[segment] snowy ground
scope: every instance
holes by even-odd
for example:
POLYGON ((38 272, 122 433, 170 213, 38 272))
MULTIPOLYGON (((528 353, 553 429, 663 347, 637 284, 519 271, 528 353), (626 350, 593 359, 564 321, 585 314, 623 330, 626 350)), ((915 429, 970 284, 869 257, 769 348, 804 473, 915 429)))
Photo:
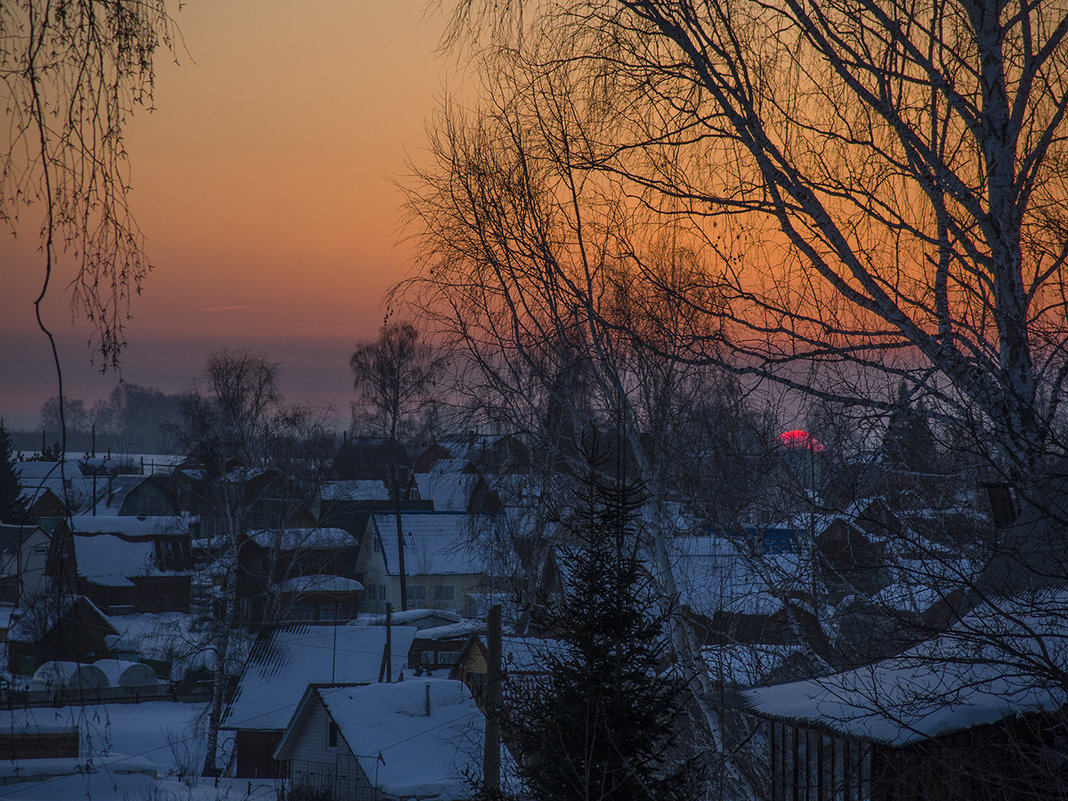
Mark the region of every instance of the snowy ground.
POLYGON ((0 801, 73 801, 77 799, 118 799, 130 801, 272 801, 278 797, 275 782, 222 779, 217 786, 211 779, 180 780, 179 774, 195 775, 203 763, 205 705, 168 702, 148 702, 137 704, 110 704, 86 707, 41 708, 0 712, 0 727, 11 732, 40 727, 78 727, 81 741, 79 759, 0 761, 0 801), (13 782, 14 777, 28 778, 32 780, 13 782))

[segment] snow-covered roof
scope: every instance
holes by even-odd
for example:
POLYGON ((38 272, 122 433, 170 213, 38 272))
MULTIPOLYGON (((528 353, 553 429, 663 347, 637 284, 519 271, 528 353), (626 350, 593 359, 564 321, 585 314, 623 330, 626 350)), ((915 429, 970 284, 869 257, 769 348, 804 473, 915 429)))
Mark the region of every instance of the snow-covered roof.
MULTIPOLYGON (((486 571, 486 560, 469 542, 470 515, 463 513, 439 512, 406 512, 401 517, 405 548, 405 570, 408 576, 455 574, 478 574, 486 571)), ((399 575, 398 549, 394 514, 373 514, 374 525, 379 533, 387 574, 399 575)))
MULTIPOLYGON (((56 461, 46 461, 33 460, 17 462, 16 468, 20 473, 24 486, 29 480, 56 477, 60 477, 60 463, 56 461)), ((68 478, 82 476, 77 459, 67 458, 65 461, 64 470, 68 478)))
MULTIPOLYGON (((146 481, 152 480, 150 476, 134 475, 117 475, 110 478, 98 478, 96 486, 95 507, 98 515, 117 515, 125 502, 128 495, 146 481)), ((88 508, 92 508, 94 504, 91 500, 88 508)))
POLYGON ((344 529, 327 527, 254 531, 249 533, 249 538, 258 545, 264 548, 275 548, 285 551, 320 549, 331 549, 358 546, 355 538, 344 529))
POLYGON ((547 670, 546 659, 550 654, 562 659, 565 654, 566 642, 556 639, 525 637, 502 637, 502 661, 506 670, 515 673, 539 673, 547 670))
MULTIPOLYGON (((410 625, 422 630, 433 625, 440 625, 439 621, 457 622, 462 619, 460 615, 453 611, 447 610, 423 608, 412 609, 392 612, 390 618, 393 625, 410 625)), ((365 614, 347 624, 351 626, 382 626, 386 624, 386 614, 365 614)))
MULTIPOLYGON (((355 687, 316 688, 316 693, 338 728, 338 732, 360 763, 362 770, 382 795, 393 798, 456 799, 469 797, 471 789, 464 775, 465 767, 477 768, 482 761, 485 719, 463 683, 442 679, 425 678, 390 684, 373 684, 355 687)), ((293 747, 288 739, 283 739, 276 752, 277 758, 286 758, 293 747)))
POLYGON ((73 540, 78 574, 96 584, 115 587, 134 586, 131 577, 153 575, 158 575, 162 572, 157 568, 155 543, 151 540, 130 541, 110 534, 74 535, 73 540))
POLYGON ((285 594, 292 594, 326 592, 363 592, 364 586, 358 581, 351 578, 320 574, 290 577, 279 584, 279 592, 285 594))
POLYGON ((89 534, 100 533, 147 537, 167 535, 188 535, 191 518, 180 516, 133 516, 78 514, 69 519, 72 532, 89 534))
POLYGON ((782 597, 786 592, 804 590, 809 569, 806 561, 796 554, 788 553, 765 554, 757 557, 743 551, 726 538, 718 536, 682 537, 674 538, 671 545, 671 557, 681 602, 697 612, 710 616, 719 610, 738 614, 770 615, 782 608, 782 597))
POLYGON ((1011 715, 1060 709, 1068 702, 1068 695, 1056 679, 1068 655, 1068 629, 1063 610, 1068 607, 1068 592, 1062 591, 1026 601, 980 606, 943 635, 879 663, 832 676, 743 691, 740 695, 746 708, 766 716, 827 727, 847 736, 899 746, 994 722, 1011 715))
POLYGON ((487 629, 487 622, 473 619, 464 619, 454 623, 420 630, 418 635, 420 639, 437 640, 460 639, 475 634, 484 634, 487 629))
MULTIPOLYGON (((59 474, 58 469, 48 477, 36 478, 23 476, 20 480, 21 489, 20 496, 30 506, 48 491, 60 499, 68 503, 71 510, 77 510, 85 507, 91 499, 92 491, 92 483, 90 478, 82 477, 75 467, 72 474, 68 467, 67 480, 67 488, 64 490, 64 482, 59 474)), ((22 463, 19 469, 26 464, 22 463)))
POLYGON ((111 619, 102 612, 88 597, 80 595, 63 595, 49 597, 25 610, 19 618, 13 622, 7 633, 7 640, 18 642, 35 642, 48 631, 62 618, 69 614, 73 607, 80 605, 83 610, 76 615, 76 619, 85 621, 86 616, 96 615, 104 625, 113 627, 111 619))
POLYGON ((436 462, 429 473, 415 475, 421 498, 433 500, 435 511, 467 512, 471 487, 474 479, 473 474, 461 472, 468 463, 466 459, 447 459, 436 462))
MULTIPOLYGON (((285 728, 308 685, 315 683, 358 683, 377 682, 386 639, 386 629, 381 627, 323 626, 300 625, 283 628, 274 632, 254 650, 251 660, 242 675, 233 699, 224 717, 223 728, 235 729, 281 730, 285 728)), ((407 626, 393 626, 391 634, 391 671, 394 678, 406 667, 408 653, 417 629, 407 626)))

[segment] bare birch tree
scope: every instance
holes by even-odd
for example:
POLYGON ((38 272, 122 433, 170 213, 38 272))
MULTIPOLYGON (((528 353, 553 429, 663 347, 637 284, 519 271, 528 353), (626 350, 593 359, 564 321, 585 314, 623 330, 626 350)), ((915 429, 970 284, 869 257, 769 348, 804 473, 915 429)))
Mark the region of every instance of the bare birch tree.
MULTIPOLYGON (((899 385, 907 397, 922 396, 932 417, 969 434, 968 452, 978 464, 1017 486, 1042 518, 1061 514, 1032 485, 1063 452, 1061 390, 1068 368, 1065 311, 1064 128, 1067 13, 1062 4, 814 2, 567 0, 553 4, 459 2, 454 34, 477 29, 485 19, 503 45, 486 51, 482 102, 473 112, 448 111, 431 134, 437 167, 416 175, 410 199, 423 244, 421 273, 405 288, 467 343, 489 384, 525 401, 550 396, 576 419, 619 408, 637 437, 638 385, 652 398, 655 381, 639 375, 637 353, 680 367, 711 364, 806 394, 838 408, 889 415, 899 385), (696 255, 684 271, 662 269, 687 250, 696 255), (582 403, 562 391, 582 375, 582 403)), ((952 616, 987 596, 1065 580, 1063 570, 1043 575, 1036 543, 1025 553, 1007 542, 1021 530, 963 553, 914 530, 921 551, 904 556, 901 583, 925 586, 952 616)), ((648 462, 642 474, 656 498, 663 489, 648 462)), ((664 559, 663 590, 673 592, 671 569, 664 559)))
MULTIPOLYGON (((163 0, 144 2, 85 0, 13 0, 0 6, 0 79, 6 96, 4 114, 9 133, 8 143, 0 151, 0 220, 13 224, 27 207, 41 210, 40 240, 43 264, 41 290, 35 302, 36 322, 49 341, 56 366, 61 412, 64 393, 55 343, 41 306, 56 276, 62 254, 67 254, 75 268, 68 286, 73 313, 83 315, 96 328, 95 344, 103 367, 117 366, 123 345, 123 332, 132 296, 137 293, 149 269, 143 237, 128 209, 129 176, 124 134, 126 123, 136 108, 151 108, 154 84, 154 59, 159 49, 172 49, 176 30, 163 0)), ((61 426, 61 443, 65 451, 65 427, 61 426)))
MULTIPOLYGON (((713 310, 695 302, 690 313, 714 312, 730 322, 733 363, 809 393, 886 410, 886 402, 805 380, 808 369, 838 369, 843 362, 919 386, 946 413, 974 420, 1001 470, 1025 476, 1036 458, 1049 450, 1064 451, 1055 436, 1065 365, 1063 166, 1067 13, 1060 3, 886 3, 822 0, 817 3, 582 1, 546 6, 507 5, 526 14, 514 49, 547 72, 566 70, 610 106, 581 127, 582 147, 559 154, 577 170, 615 177, 635 201, 691 222, 693 232, 720 256, 714 277, 720 301, 713 310)), ((503 13, 464 2, 459 20, 503 13)))

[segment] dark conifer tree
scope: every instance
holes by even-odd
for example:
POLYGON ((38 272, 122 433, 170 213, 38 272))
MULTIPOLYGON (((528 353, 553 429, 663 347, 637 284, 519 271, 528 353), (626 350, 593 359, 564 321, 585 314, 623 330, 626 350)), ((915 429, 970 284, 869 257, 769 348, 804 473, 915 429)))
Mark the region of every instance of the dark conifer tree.
POLYGON ((571 584, 566 599, 550 612, 555 629, 561 636, 561 647, 543 655, 549 675, 535 684, 511 682, 506 693, 504 716, 506 735, 516 748, 520 773, 531 794, 542 801, 613 801, 691 799, 701 796, 698 787, 705 777, 697 758, 685 755, 678 741, 685 686, 660 671, 668 612, 658 600, 641 562, 641 531, 637 521, 642 500, 640 488, 626 483, 619 473, 606 477, 593 468, 579 484, 568 527, 573 545, 563 554, 571 584))
POLYGON ((23 523, 27 511, 25 501, 21 495, 20 472, 16 466, 13 442, 2 420, 0 420, 0 521, 8 523, 23 523))

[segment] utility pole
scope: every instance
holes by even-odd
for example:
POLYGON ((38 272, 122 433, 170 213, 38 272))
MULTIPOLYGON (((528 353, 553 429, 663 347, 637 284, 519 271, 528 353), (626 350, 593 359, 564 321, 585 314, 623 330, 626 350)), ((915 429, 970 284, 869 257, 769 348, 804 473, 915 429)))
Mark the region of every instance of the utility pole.
POLYGON ((392 470, 394 506, 398 549, 398 566, 400 578, 401 611, 407 611, 408 605, 406 586, 406 578, 403 530, 402 525, 399 480, 400 465, 394 464, 392 470))
POLYGON ((488 620, 488 649, 486 682, 483 700, 486 718, 485 733, 483 775, 484 786, 489 797, 495 797, 500 789, 500 730, 499 715, 502 697, 501 675, 502 639, 501 605, 494 605, 490 610, 488 620))
POLYGON ((386 683, 391 683, 391 618, 392 604, 387 602, 386 609, 386 637, 380 669, 378 681, 381 684, 385 678, 386 683))

